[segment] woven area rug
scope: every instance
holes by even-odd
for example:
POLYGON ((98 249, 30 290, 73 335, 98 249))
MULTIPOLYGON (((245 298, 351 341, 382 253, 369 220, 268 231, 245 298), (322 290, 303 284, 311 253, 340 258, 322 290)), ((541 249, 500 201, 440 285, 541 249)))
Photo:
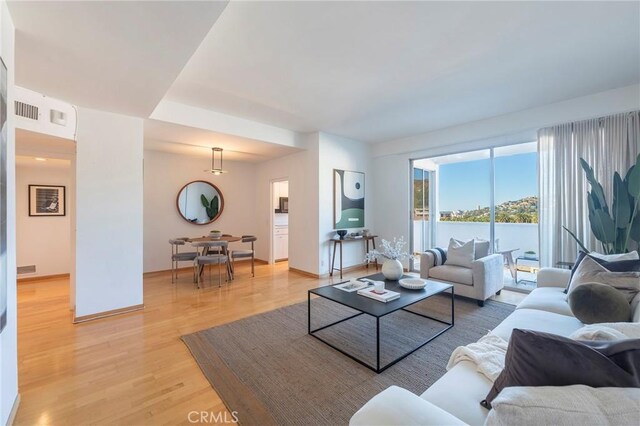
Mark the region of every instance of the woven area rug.
MULTIPOLYGON (((455 326, 420 349, 380 374, 375 373, 307 334, 307 302, 300 303, 182 337, 202 371, 230 411, 235 411, 242 425, 346 425, 353 413, 376 394, 392 385, 399 385, 419 395, 446 372, 445 368, 451 353, 456 347, 474 342, 494 328, 514 310, 514 306, 489 300, 482 309, 473 301, 457 298, 455 302, 455 326)), ((444 327, 441 323, 400 311, 381 319, 381 363, 393 359, 444 327)), ((373 363, 375 355, 375 318, 363 315, 322 331, 322 337, 350 353, 373 363)), ((312 325, 313 329, 356 313, 350 309, 323 299, 312 299, 312 325)), ((445 320, 450 314, 450 297, 435 296, 410 307, 414 311, 445 320)))

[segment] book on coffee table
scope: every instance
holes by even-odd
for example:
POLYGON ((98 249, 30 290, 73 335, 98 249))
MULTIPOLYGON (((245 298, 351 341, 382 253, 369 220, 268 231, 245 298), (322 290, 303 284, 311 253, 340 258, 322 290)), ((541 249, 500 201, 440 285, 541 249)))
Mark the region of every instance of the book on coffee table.
POLYGON ((362 289, 357 291, 357 294, 385 303, 400 298, 400 293, 389 290, 385 290, 381 293, 376 292, 374 288, 368 288, 362 289))
POLYGON ((353 280, 342 283, 340 283, 336 285, 334 285, 334 288, 340 289, 340 290, 348 292, 352 292, 360 290, 365 288, 369 286, 369 283, 356 280, 353 280))

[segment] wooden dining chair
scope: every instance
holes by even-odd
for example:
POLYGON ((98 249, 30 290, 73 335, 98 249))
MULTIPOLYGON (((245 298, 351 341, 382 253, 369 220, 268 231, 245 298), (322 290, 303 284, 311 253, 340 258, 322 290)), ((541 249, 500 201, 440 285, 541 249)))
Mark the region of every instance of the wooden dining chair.
POLYGON ((251 258, 251 272, 253 277, 255 277, 255 251, 254 244, 257 239, 255 236, 249 235, 243 235, 241 242, 244 243, 251 243, 251 250, 231 250, 231 258, 234 271, 235 269, 235 260, 243 258, 251 258))
POLYGON ((180 247, 185 245, 186 243, 185 239, 181 238, 177 238, 169 240, 172 250, 171 257, 172 267, 171 265, 172 275, 172 283, 176 282, 178 278, 178 268, 179 262, 193 262, 199 253, 195 251, 191 252, 180 252, 180 247))
POLYGON ((228 283, 231 277, 229 272, 228 255, 228 241, 203 241, 194 243, 193 245, 201 250, 200 254, 194 259, 194 269, 196 276, 197 287, 200 288, 201 278, 205 265, 209 265, 209 279, 211 284, 211 265, 218 265, 219 287, 221 287, 222 265, 225 265, 226 269, 226 277, 225 281, 228 283), (215 252, 211 250, 220 250, 215 252))

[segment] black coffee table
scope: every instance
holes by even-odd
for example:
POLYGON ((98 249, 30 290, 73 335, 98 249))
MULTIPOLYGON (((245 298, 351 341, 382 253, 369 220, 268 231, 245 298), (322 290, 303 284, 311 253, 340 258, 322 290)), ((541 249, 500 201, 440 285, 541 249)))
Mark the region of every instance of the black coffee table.
MULTIPOLYGON (((424 290, 411 290, 401 287, 397 281, 385 280, 382 274, 375 274, 364 278, 381 281, 385 281, 385 288, 400 293, 400 298, 386 303, 377 301, 357 294, 357 292, 348 292, 329 286, 308 290, 308 333, 329 346, 374 371, 380 373, 425 345, 454 326, 454 289, 452 285, 429 280, 424 290), (431 336, 425 341, 420 342, 418 346, 383 366, 380 365, 380 318, 400 310, 405 311, 417 316, 430 319, 448 326, 431 336), (369 315, 376 318, 376 365, 371 365, 318 336, 317 332, 344 322, 364 314, 369 315), (358 311, 356 314, 313 330, 311 328, 311 298, 313 294, 358 311), (432 296, 444 293, 449 290, 451 297, 451 320, 448 322, 405 309, 432 296)), ((412 278, 407 275, 402 278, 412 278)))

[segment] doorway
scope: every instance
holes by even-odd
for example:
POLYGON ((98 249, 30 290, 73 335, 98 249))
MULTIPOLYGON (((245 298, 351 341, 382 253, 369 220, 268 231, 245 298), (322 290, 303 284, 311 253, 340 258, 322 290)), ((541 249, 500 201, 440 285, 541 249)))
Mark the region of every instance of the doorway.
MULTIPOLYGON (((19 283, 36 283, 54 280, 64 281, 67 286, 72 272, 75 257, 73 231, 75 227, 74 212, 75 202, 75 141, 21 129, 16 129, 16 257, 18 273, 17 278, 19 283)), ((71 287, 70 290, 70 307, 73 306, 71 287)))
POLYGON ((270 263, 272 263, 288 261, 289 235, 289 182, 287 178, 271 181, 271 239, 272 243, 271 246, 270 263))

